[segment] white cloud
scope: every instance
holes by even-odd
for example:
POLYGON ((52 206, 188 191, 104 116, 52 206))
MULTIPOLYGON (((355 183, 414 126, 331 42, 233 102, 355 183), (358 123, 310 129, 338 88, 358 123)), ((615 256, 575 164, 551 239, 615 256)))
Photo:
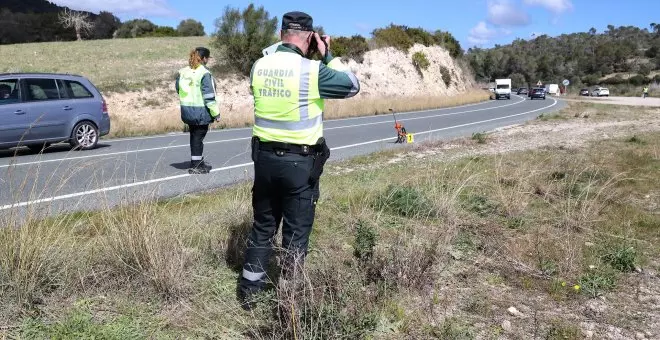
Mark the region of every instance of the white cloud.
POLYGON ((573 4, 571 0, 524 0, 524 3, 531 6, 539 6, 544 8, 548 10, 556 15, 558 15, 562 13, 573 9, 573 4))
POLYGON ((492 39, 498 35, 497 29, 492 29, 487 26, 486 22, 482 21, 470 30, 468 37, 468 41, 472 44, 478 45, 482 45, 488 43, 492 39))
POLYGON ((528 14, 519 8, 510 0, 488 0, 487 4, 488 10, 488 22, 494 25, 501 26, 524 26, 529 24, 530 20, 528 14))
POLYGON ((167 4, 167 0, 83 0, 50 0, 56 4, 68 7, 75 10, 84 10, 93 12, 108 11, 116 15, 129 14, 134 17, 147 16, 168 17, 176 15, 176 12, 167 4))

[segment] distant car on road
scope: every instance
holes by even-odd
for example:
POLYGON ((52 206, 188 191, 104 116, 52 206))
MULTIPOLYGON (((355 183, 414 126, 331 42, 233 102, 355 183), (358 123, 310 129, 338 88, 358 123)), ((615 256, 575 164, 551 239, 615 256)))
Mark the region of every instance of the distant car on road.
POLYGON ((529 89, 525 88, 522 87, 517 90, 517 95, 527 95, 529 91, 527 90, 529 89))
POLYGON ((608 97, 609 95, 609 90, 606 88, 600 87, 595 87, 591 93, 591 96, 599 97, 603 96, 608 97))
POLYGON ((531 100, 536 99, 536 98, 545 100, 546 98, 546 93, 544 88, 534 88, 530 91, 530 95, 529 96, 531 100))
POLYGON ((589 96, 590 94, 590 92, 588 88, 583 88, 582 90, 581 88, 579 95, 582 96, 589 96))
POLYGON ((87 150, 95 148, 100 137, 110 132, 110 119, 106 103, 100 92, 89 80, 82 76, 63 74, 16 73, 14 74, 0 74, 0 149, 10 148, 18 146, 26 146, 37 152, 53 143, 68 142, 74 149, 87 150))

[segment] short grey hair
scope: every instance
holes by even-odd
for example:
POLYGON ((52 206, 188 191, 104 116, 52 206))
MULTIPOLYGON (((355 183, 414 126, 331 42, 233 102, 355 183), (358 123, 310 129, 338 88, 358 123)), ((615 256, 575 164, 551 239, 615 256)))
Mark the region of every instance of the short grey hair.
POLYGON ((284 38, 295 37, 297 37, 301 39, 307 39, 308 35, 312 32, 310 31, 305 31, 290 29, 289 29, 281 31, 284 38))

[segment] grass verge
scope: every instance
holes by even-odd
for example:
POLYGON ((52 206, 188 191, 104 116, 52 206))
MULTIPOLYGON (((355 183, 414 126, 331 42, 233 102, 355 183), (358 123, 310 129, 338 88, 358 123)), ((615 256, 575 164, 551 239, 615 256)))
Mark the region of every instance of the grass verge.
MULTIPOLYGON (((630 137, 601 140, 578 149, 551 148, 487 156, 467 156, 448 161, 410 158, 408 162, 391 164, 392 151, 327 166, 307 265, 291 285, 277 286, 265 293, 257 310, 244 313, 233 298, 247 231, 251 223, 249 182, 208 194, 140 204, 98 212, 60 216, 3 229, 0 234, 0 322, 9 337, 68 338, 245 338, 270 339, 434 338, 458 339, 497 338, 503 331, 520 338, 578 338, 580 321, 592 320, 596 312, 605 332, 613 324, 623 332, 654 331, 649 324, 658 318, 653 298, 658 284, 637 271, 660 271, 658 199, 660 192, 660 132, 634 134, 643 143, 631 142, 630 137), (606 296, 611 308, 598 310, 599 296, 606 296), (510 319, 507 309, 514 305, 522 316, 510 319), (652 296, 647 301, 629 293, 631 289, 652 296)), ((269 277, 277 283, 276 260, 269 277)))

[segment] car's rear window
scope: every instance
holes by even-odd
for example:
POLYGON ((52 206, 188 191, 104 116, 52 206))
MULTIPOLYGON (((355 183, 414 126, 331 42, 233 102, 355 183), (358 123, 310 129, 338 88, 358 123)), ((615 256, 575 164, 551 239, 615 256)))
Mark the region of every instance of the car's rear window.
POLYGON ((77 81, 67 80, 63 80, 64 85, 70 97, 75 99, 88 98, 93 98, 93 94, 81 83, 77 81))
POLYGON ((497 89, 508 89, 509 87, 510 86, 505 84, 503 85, 497 85, 497 89))

